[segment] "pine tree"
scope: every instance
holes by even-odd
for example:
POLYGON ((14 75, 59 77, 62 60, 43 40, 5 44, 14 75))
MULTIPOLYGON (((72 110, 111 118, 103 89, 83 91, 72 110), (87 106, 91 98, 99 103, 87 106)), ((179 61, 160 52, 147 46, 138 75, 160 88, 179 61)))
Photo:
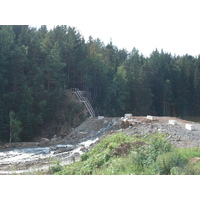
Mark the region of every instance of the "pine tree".
POLYGON ((195 70, 194 77, 194 86, 193 95, 194 93, 193 98, 193 112, 194 110, 193 114, 196 116, 199 116, 200 114, 200 76, 199 67, 197 66, 195 70))
POLYGON ((173 100, 173 96, 171 83, 169 79, 167 79, 165 83, 164 90, 164 100, 163 105, 164 103, 163 108, 164 106, 163 110, 164 108, 163 114, 164 112, 164 116, 172 116, 172 112, 173 100))
POLYGON ((19 121, 15 115, 15 112, 11 111, 10 111, 9 115, 10 123, 10 137, 9 141, 11 144, 12 140, 15 142, 21 141, 20 140, 20 139, 19 135, 22 130, 21 126, 21 122, 19 121))
POLYGON ((1 99, 0 101, 0 141, 6 142, 7 141, 8 141, 9 124, 9 120, 8 119, 6 110, 5 105, 5 104, 1 99))

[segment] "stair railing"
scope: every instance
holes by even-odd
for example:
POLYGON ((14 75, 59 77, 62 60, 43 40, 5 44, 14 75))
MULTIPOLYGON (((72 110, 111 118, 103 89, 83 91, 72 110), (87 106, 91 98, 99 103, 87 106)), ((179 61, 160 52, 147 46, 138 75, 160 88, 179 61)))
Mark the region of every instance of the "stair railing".
POLYGON ((80 101, 84 103, 87 109, 91 116, 91 117, 95 117, 95 113, 93 108, 92 107, 92 106, 89 101, 88 98, 84 97, 82 93, 82 91, 81 91, 77 88, 73 88, 69 90, 76 95, 79 100, 80 101))

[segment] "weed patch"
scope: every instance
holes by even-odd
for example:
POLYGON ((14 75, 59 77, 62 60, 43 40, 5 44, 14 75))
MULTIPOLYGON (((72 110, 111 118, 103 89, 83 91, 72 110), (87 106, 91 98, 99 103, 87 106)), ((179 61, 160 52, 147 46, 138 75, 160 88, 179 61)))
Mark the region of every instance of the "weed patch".
POLYGON ((108 175, 112 175, 139 174, 139 175, 146 174, 154 174, 167 175, 174 174, 172 175, 187 174, 200 174, 200 162, 194 161, 194 157, 200 157, 200 148, 180 149, 174 148, 170 143, 166 141, 164 134, 156 134, 149 136, 145 138, 139 138, 129 136, 122 133, 116 133, 118 134, 108 135, 101 139, 102 140, 88 152, 81 156, 81 161, 69 165, 61 170, 58 165, 51 170, 57 174, 82 175, 103 174, 108 175))
POLYGON ((183 156, 179 153, 175 151, 176 152, 169 152, 162 155, 159 155, 156 161, 158 168, 158 170, 161 175, 178 174, 182 172, 184 170, 180 170, 185 168, 183 167, 188 163, 188 159, 183 156))
POLYGON ((64 168, 60 165, 60 161, 58 160, 57 162, 56 160, 56 164, 50 167, 49 168, 49 169, 48 173, 52 174, 58 172, 62 170, 64 168))

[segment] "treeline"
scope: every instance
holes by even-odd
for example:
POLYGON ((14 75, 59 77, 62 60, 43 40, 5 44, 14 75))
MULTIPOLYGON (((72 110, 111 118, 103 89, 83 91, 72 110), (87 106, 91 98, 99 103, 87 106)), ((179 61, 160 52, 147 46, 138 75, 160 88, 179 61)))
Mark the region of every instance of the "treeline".
POLYGON ((60 26, 56 26, 53 30, 48 30, 46 26, 42 26, 38 29, 27 26, 0 26, 0 140, 8 142, 11 137, 13 141, 29 141, 38 134, 40 133, 42 127, 53 119, 59 120, 58 114, 62 108, 62 101, 66 99, 65 90, 71 88, 76 88, 87 91, 91 93, 96 114, 108 116, 121 116, 125 113, 131 113, 134 115, 144 115, 148 114, 157 115, 166 115, 182 117, 185 116, 198 116, 200 112, 200 56, 194 57, 189 55, 179 56, 173 56, 169 53, 161 52, 157 50, 153 51, 149 57, 144 57, 135 47, 130 53, 123 49, 119 49, 110 42, 107 46, 99 39, 94 39, 90 36, 87 42, 80 33, 74 27, 60 26))

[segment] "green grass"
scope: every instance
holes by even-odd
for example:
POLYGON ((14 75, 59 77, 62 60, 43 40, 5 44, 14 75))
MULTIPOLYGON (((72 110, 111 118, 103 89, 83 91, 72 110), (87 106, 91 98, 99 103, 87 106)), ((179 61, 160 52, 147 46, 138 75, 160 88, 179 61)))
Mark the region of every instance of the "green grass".
POLYGON ((81 161, 69 165, 63 168, 59 168, 59 165, 55 170, 55 174, 64 175, 131 175, 129 174, 136 175, 153 175, 158 174, 163 175, 196 174, 200 174, 200 163, 193 163, 189 162, 191 158, 200 157, 200 148, 192 148, 178 149, 173 147, 170 143, 165 140, 165 135, 160 133, 151 135, 145 138, 141 137, 133 137, 126 135, 122 133, 117 133, 117 134, 105 136, 96 146, 86 153, 81 156, 81 161))

